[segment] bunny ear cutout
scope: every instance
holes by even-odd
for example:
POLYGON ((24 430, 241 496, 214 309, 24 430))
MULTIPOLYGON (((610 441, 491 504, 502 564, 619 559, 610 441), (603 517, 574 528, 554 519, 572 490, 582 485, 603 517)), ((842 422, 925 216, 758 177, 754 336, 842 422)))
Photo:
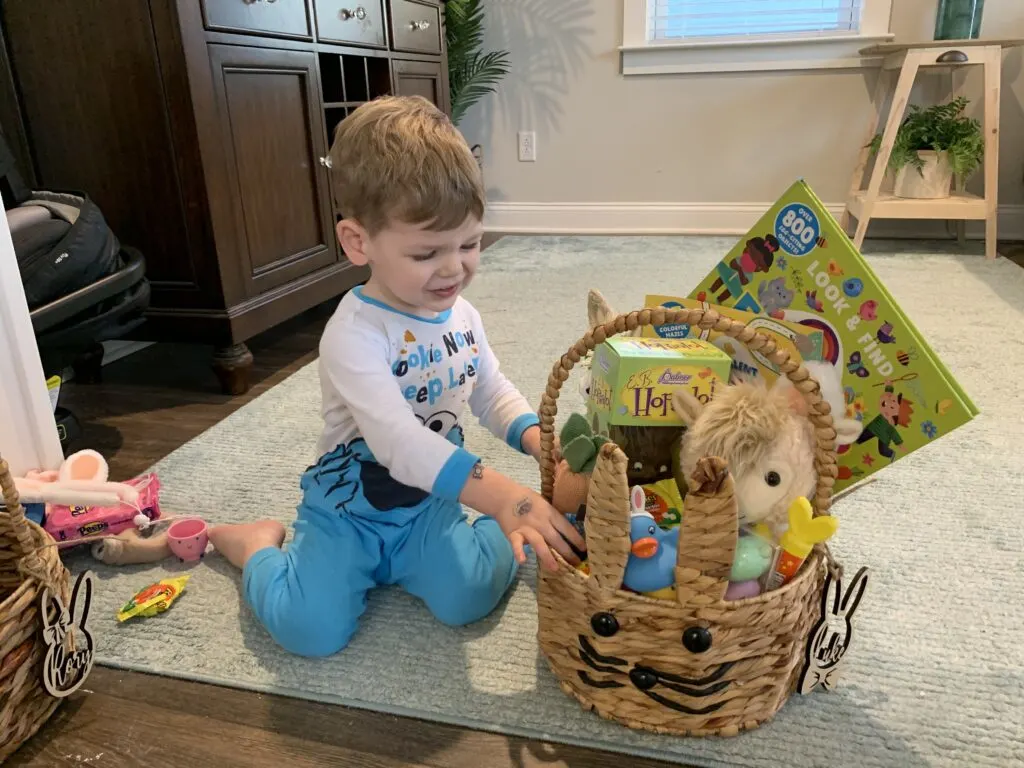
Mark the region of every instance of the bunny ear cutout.
POLYGON ((841 588, 840 579, 830 574, 826 579, 825 586, 822 592, 822 616, 839 615, 841 608, 841 599, 842 595, 841 588))
POLYGON ((42 616, 44 628, 48 630, 61 624, 66 625, 70 620, 69 613, 65 604, 59 595, 54 594, 49 587, 42 592, 42 616))
POLYGON ((41 601, 44 639, 47 645, 52 646, 60 645, 63 641, 70 623, 69 611, 63 601, 47 587, 42 594, 41 601))
POLYGON ((852 616, 860 602, 868 582, 868 567, 862 567, 856 574, 853 579, 850 586, 842 600, 842 604, 838 611, 838 614, 848 619, 852 616))
POLYGON ((70 619, 74 625, 81 630, 85 629, 90 609, 93 591, 93 580, 91 572, 87 571, 79 575, 74 585, 68 610, 70 619))

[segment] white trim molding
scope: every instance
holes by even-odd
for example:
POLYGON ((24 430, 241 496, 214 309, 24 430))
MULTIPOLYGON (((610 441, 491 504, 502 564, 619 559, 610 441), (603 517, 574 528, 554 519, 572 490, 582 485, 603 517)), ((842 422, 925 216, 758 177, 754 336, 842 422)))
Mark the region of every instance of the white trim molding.
POLYGON ((623 42, 620 48, 622 74, 626 76, 751 71, 786 71, 810 69, 845 69, 879 65, 881 57, 864 57, 858 52, 863 48, 895 39, 889 28, 893 0, 864 0, 860 28, 856 34, 844 33, 801 36, 778 36, 687 39, 678 41, 654 40, 650 30, 648 6, 658 0, 624 0, 623 42))
MULTIPOLYGON (((747 232, 774 203, 769 202, 715 203, 567 203, 493 202, 488 204, 484 225, 488 232, 516 234, 643 235, 741 235, 747 232)), ((874 237, 948 238, 949 234, 944 221, 879 220, 872 221, 868 236, 874 237)), ((1004 205, 999 207, 999 239, 1024 240, 1024 205, 1004 205)), ((984 236, 984 222, 968 222, 966 228, 968 238, 976 239, 984 236)), ((841 202, 826 205, 837 221, 845 208, 841 202)))

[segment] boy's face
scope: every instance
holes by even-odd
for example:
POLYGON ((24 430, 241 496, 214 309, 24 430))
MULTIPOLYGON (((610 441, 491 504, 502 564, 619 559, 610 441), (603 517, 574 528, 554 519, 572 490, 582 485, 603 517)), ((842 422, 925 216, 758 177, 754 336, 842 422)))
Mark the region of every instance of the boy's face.
POLYGON ((456 229, 444 231, 430 231, 423 225, 392 222, 371 237, 357 223, 346 220, 339 222, 337 229, 339 240, 349 260, 360 266, 368 264, 371 268, 371 277, 365 289, 398 309, 415 313, 439 313, 451 308, 462 291, 470 282, 478 267, 483 226, 481 222, 471 216, 456 229))

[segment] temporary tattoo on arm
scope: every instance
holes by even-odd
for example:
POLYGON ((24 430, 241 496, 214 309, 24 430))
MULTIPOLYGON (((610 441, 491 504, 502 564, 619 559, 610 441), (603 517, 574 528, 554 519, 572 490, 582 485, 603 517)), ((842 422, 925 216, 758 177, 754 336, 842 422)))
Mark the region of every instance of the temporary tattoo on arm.
POLYGON ((483 479, 483 467, 482 463, 478 462, 473 467, 471 473, 471 477, 475 479, 483 479))
POLYGON ((529 498, 523 498, 517 502, 514 508, 514 513, 518 518, 529 514, 532 508, 532 503, 529 498))

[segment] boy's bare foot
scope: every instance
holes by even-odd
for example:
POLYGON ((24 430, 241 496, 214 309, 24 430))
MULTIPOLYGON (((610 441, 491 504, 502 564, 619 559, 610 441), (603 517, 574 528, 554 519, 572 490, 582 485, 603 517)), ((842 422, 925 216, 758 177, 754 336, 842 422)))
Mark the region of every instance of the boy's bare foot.
POLYGON ((256 552, 267 547, 281 548, 286 534, 284 526, 277 521, 261 521, 256 523, 213 526, 209 532, 209 538, 217 550, 230 562, 238 568, 243 568, 250 557, 256 552))

